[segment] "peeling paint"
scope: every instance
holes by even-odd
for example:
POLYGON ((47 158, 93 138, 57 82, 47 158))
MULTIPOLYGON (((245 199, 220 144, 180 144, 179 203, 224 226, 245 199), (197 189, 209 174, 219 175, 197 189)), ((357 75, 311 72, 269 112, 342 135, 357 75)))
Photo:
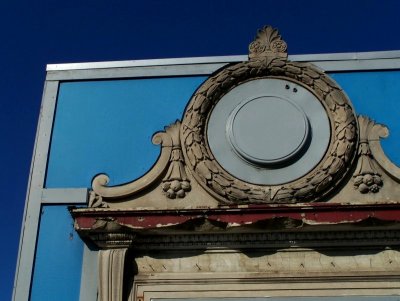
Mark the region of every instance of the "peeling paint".
POLYGON ((228 223, 227 226, 227 227, 231 228, 229 227, 237 227, 243 225, 239 223, 228 223))
POLYGON ((167 224, 158 224, 157 223, 156 228, 168 227, 177 225, 179 223, 169 223, 167 224))
MULTIPOLYGON (((317 204, 309 205, 302 204, 292 205, 269 205, 259 206, 255 205, 244 207, 240 206, 225 208, 201 209, 147 210, 125 210, 81 208, 72 210, 71 212, 75 219, 75 226, 77 230, 93 230, 110 226, 110 223, 133 229, 141 229, 164 228, 173 226, 182 225, 188 222, 204 224, 205 220, 219 225, 216 227, 229 227, 248 226, 256 223, 271 222, 281 219, 296 220, 304 224, 311 225, 321 225, 354 224, 371 219, 381 221, 400 222, 400 204, 349 205, 335 204, 317 204)), ((287 223, 283 223, 282 228, 287 223)))
POLYGON ((330 225, 343 224, 347 224, 360 222, 363 220, 347 220, 332 222, 327 221, 323 222, 318 222, 314 220, 309 220, 304 218, 302 219, 303 223, 304 223, 308 225, 330 225))

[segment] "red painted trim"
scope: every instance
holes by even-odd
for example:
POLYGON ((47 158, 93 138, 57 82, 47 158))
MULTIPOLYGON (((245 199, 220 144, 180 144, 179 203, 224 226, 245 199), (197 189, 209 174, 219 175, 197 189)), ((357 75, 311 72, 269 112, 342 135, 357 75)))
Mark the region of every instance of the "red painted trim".
POLYGON ((158 228, 181 224, 191 220, 197 220, 204 219, 224 223, 235 226, 246 225, 261 221, 265 221, 280 218, 289 218, 302 221, 308 224, 322 225, 327 224, 347 224, 359 222, 369 218, 373 218, 384 221, 400 221, 400 204, 349 205, 315 203, 310 205, 306 204, 286 205, 263 205, 241 206, 231 206, 218 208, 202 209, 166 210, 129 210, 95 209, 90 208, 84 209, 72 209, 71 212, 76 222, 77 229, 91 229, 98 219, 108 219, 112 220, 116 223, 139 229, 145 229, 158 228))

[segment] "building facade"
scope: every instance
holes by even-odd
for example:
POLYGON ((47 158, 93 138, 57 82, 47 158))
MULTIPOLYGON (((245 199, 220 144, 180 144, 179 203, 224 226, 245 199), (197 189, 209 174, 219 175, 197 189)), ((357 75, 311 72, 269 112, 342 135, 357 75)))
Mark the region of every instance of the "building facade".
POLYGON ((29 186, 15 283, 14 300, 148 301, 159 299, 225 299, 236 301, 259 299, 278 300, 399 300, 400 296, 400 202, 400 176, 398 87, 400 83, 400 52, 302 55, 288 56, 286 43, 275 29, 265 26, 250 45, 248 56, 243 56, 48 65, 46 81, 29 186))

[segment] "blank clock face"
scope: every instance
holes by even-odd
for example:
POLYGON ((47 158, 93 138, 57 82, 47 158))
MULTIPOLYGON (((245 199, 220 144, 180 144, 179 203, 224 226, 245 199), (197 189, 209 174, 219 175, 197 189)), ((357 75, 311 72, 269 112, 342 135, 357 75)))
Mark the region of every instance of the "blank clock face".
POLYGON ((305 175, 317 165, 323 157, 329 145, 331 133, 329 119, 323 106, 316 96, 306 88, 299 84, 286 80, 274 78, 266 78, 252 80, 235 87, 220 99, 211 113, 207 127, 207 135, 210 148, 216 160, 227 172, 244 181, 255 184, 264 185, 277 185, 293 181, 305 175))

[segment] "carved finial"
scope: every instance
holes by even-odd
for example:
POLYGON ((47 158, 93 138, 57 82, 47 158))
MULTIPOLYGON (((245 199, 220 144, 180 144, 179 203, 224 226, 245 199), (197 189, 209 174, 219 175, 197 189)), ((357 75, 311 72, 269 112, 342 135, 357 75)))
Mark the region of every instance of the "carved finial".
POLYGON ((281 36, 277 30, 270 26, 265 26, 259 30, 255 39, 249 46, 249 59, 259 59, 264 58, 268 59, 277 58, 287 58, 287 46, 286 42, 282 40, 281 36))

